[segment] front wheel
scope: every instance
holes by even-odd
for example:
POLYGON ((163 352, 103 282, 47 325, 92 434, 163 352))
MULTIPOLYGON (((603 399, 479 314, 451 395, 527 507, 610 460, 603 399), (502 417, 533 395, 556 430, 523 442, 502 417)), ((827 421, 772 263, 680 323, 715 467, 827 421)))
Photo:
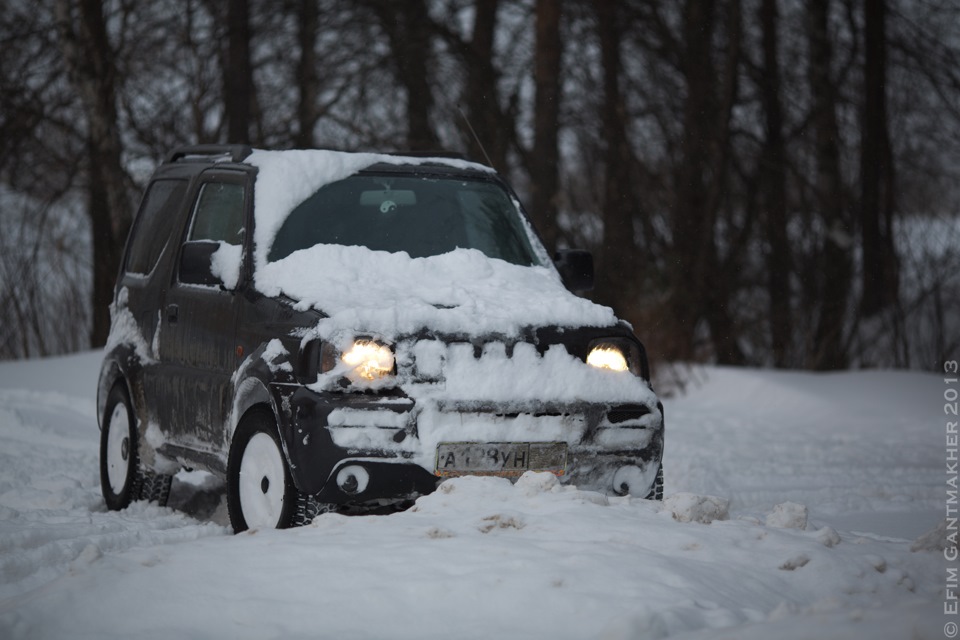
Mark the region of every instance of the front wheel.
POLYGON ((255 412, 244 417, 238 426, 230 449, 227 473, 229 518, 236 533, 252 528, 286 528, 293 525, 298 512, 298 495, 285 460, 276 426, 272 418, 265 413, 255 412))
POLYGON ((662 462, 658 469, 654 485, 645 499, 663 501, 664 481, 662 462))

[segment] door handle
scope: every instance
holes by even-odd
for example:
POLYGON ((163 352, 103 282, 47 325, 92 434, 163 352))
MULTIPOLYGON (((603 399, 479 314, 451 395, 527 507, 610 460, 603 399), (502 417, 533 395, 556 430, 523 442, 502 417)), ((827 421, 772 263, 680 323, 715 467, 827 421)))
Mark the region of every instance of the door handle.
POLYGON ((167 314, 167 319, 169 323, 177 323, 179 310, 177 304, 171 304, 167 306, 166 312, 167 314))

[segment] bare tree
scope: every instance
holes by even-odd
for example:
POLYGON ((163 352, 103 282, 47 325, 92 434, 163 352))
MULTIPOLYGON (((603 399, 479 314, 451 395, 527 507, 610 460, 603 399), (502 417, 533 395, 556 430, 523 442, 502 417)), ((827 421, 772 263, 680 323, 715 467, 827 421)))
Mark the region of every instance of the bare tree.
POLYGON ((118 127, 116 57, 109 40, 101 0, 56 0, 56 11, 63 57, 72 83, 79 96, 86 122, 87 208, 91 223, 93 242, 93 321, 91 342, 95 347, 104 344, 108 335, 110 322, 108 307, 112 299, 113 289, 123 247, 131 219, 130 181, 122 162, 122 145, 118 127))
POLYGON ((6 242, 0 274, 4 356, 51 353, 77 343, 69 335, 89 330, 94 345, 106 336, 110 295, 136 192, 168 149, 182 143, 244 141, 271 147, 318 146, 353 149, 438 149, 442 144, 481 160, 484 154, 457 112, 463 110, 495 167, 512 178, 550 248, 574 243, 594 249, 598 268, 596 299, 616 306, 638 328, 654 356, 823 368, 928 362, 929 354, 955 343, 952 299, 958 287, 949 215, 960 201, 960 107, 960 9, 950 3, 895 0, 793 3, 774 0, 607 0, 596 2, 473 0, 290 0, 280 4, 254 0, 183 0, 180 4, 61 0, 38 4, 11 0, 0 16, 0 196, 19 205, 0 207, 0 223, 18 242, 6 242), (52 275, 88 263, 90 277, 58 277, 62 300, 86 299, 91 320, 56 329, 35 311, 52 302, 52 275), (66 244, 61 223, 80 210, 88 217, 82 243, 66 244), (21 214, 49 229, 22 226, 21 214))
POLYGON ((893 222, 896 205, 893 156, 889 137, 886 92, 887 74, 886 51, 886 0, 868 0, 863 3, 865 44, 864 81, 860 153, 860 225, 863 255, 861 313, 868 317, 895 304, 898 299, 898 281, 897 254, 893 241, 893 222))
POLYGON ((464 103, 469 117, 470 124, 475 130, 477 140, 470 136, 467 143, 468 155, 474 158, 481 158, 487 155, 495 168, 505 172, 508 168, 507 152, 511 142, 514 125, 503 111, 500 103, 499 74, 494 62, 494 39, 496 31, 499 0, 476 0, 474 7, 474 22, 469 43, 461 43, 460 47, 463 52, 467 78, 464 103))
POLYGON ((425 0, 411 0, 400 3, 385 3, 372 0, 370 5, 389 41, 393 54, 389 58, 401 86, 406 90, 406 105, 407 145, 412 151, 435 150, 440 148, 439 139, 433 125, 433 78, 431 68, 433 55, 431 18, 425 0))
POLYGON ((624 301, 632 298, 630 285, 635 283, 638 266, 633 221, 638 201, 631 180, 632 170, 636 162, 631 149, 626 110, 621 87, 622 65, 621 37, 628 24, 619 2, 599 2, 593 6, 596 12, 598 33, 601 46, 603 100, 601 117, 604 149, 603 158, 604 172, 602 214, 603 226, 601 246, 603 250, 599 255, 596 299, 616 308, 622 307, 624 301))
POLYGON ((730 282, 725 276, 717 244, 716 230, 730 156, 730 132, 732 111, 736 98, 739 57, 739 2, 729 2, 725 55, 719 63, 715 58, 712 43, 721 22, 715 3, 691 0, 684 4, 680 66, 686 90, 683 112, 682 156, 676 169, 674 186, 675 200, 672 223, 672 256, 670 302, 675 325, 682 334, 674 356, 687 360, 693 356, 693 344, 697 322, 703 319, 708 324, 718 359, 735 365, 744 361, 730 309, 730 282))
POLYGON ((808 350, 808 366, 817 369, 841 369, 847 365, 848 298, 851 284, 851 251, 853 239, 840 165, 840 134, 836 111, 838 103, 837 91, 831 72, 833 55, 829 32, 830 0, 811 0, 807 6, 807 34, 809 42, 808 78, 812 103, 810 116, 814 137, 814 157, 816 172, 814 183, 814 201, 824 228, 820 253, 819 295, 820 307, 813 341, 808 350))
POLYGON ((758 19, 762 32, 762 58, 759 87, 764 116, 764 138, 760 158, 760 185, 766 246, 767 287, 769 299, 770 327, 772 359, 777 367, 790 365, 790 349, 793 333, 790 275, 792 270, 791 248, 788 236, 787 167, 787 152, 783 131, 783 110, 780 84, 779 37, 779 14, 776 0, 762 0, 758 8, 758 19))
POLYGON ((251 59, 251 36, 249 0, 228 0, 226 9, 227 39, 226 59, 223 71, 224 91, 224 102, 227 125, 227 134, 229 141, 237 143, 251 143, 252 106, 255 100, 254 95, 253 71, 251 59))
POLYGON ((319 87, 318 72, 319 63, 316 53, 316 41, 319 25, 319 9, 316 0, 298 0, 297 5, 298 29, 297 33, 300 56, 297 67, 297 83, 298 91, 297 118, 298 122, 296 144, 302 148, 311 148, 314 144, 314 131, 319 115, 318 104, 319 100, 318 91, 319 87))
POLYGON ((530 178, 530 195, 531 214, 540 230, 549 250, 555 250, 558 235, 557 218, 557 201, 559 174, 558 130, 561 94, 561 67, 562 53, 561 26, 562 4, 560 0, 537 0, 535 15, 535 45, 533 71, 535 92, 533 122, 533 148, 527 159, 527 167, 530 178))

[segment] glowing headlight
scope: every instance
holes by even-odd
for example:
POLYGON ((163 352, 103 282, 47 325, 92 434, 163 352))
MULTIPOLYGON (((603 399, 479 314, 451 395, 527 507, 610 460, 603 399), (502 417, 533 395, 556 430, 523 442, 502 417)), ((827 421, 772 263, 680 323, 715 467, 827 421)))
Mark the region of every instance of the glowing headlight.
POLYGON ((394 356, 390 348, 370 340, 357 340, 341 357, 342 361, 352 369, 352 374, 362 380, 371 381, 382 378, 391 374, 394 367, 394 356))
POLYGON ((620 372, 629 370, 629 368, 626 357, 620 348, 612 344, 602 343, 592 348, 587 357, 587 363, 592 366, 620 372))

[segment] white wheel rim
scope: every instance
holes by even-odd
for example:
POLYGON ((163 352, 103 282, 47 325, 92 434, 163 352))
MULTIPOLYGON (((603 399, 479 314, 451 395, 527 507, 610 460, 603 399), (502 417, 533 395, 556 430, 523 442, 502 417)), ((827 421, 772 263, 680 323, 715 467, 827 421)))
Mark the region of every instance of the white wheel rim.
POLYGON ((270 435, 261 432, 255 434, 249 441, 244 450, 239 473, 239 494, 241 511, 248 528, 277 527, 282 510, 285 486, 285 471, 282 455, 274 440, 270 435))
POLYGON ((107 470, 110 487, 114 494, 119 495, 125 488, 127 480, 131 454, 130 447, 130 424, 127 409, 124 404, 120 403, 114 407, 109 423, 107 438, 107 470))

